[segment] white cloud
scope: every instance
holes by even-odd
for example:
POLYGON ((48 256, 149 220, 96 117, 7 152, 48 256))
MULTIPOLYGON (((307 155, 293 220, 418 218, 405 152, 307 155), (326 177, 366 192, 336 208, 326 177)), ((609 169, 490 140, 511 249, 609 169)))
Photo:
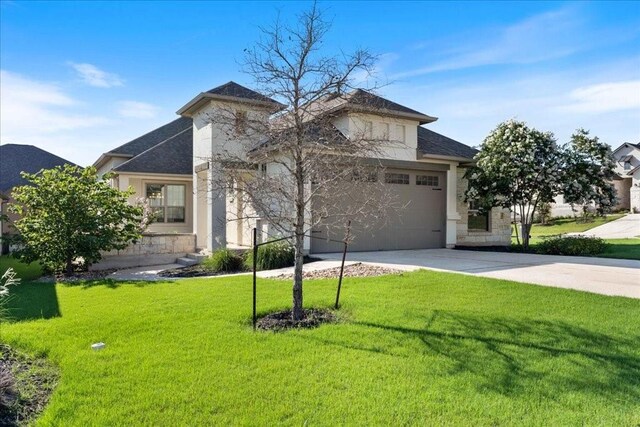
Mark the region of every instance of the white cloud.
POLYGON ((106 72, 91 64, 87 63, 78 63, 70 62, 69 65, 76 71, 83 82, 91 86, 104 88, 108 88, 116 86, 122 86, 124 83, 122 79, 116 74, 106 72))
POLYGON ((605 34, 594 31, 582 17, 580 12, 574 5, 536 15, 511 25, 495 28, 486 28, 414 46, 411 58, 413 64, 421 61, 427 65, 396 73, 390 77, 400 79, 437 72, 464 69, 488 65, 509 64, 531 64, 564 57, 598 46, 607 41, 625 38, 638 30, 628 31, 622 28, 615 34, 605 34))
POLYGON ((630 80, 632 81, 612 82, 608 82, 581 87, 576 88, 570 92, 569 97, 572 102, 567 104, 556 107, 558 111, 564 111, 589 114, 590 113, 598 113, 618 111, 633 109, 640 109, 640 80, 630 80))
POLYGON ((90 127, 107 123, 107 118, 76 112, 75 108, 80 106, 79 102, 68 95, 57 85, 53 83, 35 81, 21 75, 4 70, 0 70, 0 91, 2 95, 0 99, 0 137, 3 142, 19 141, 25 137, 52 133, 90 127))
POLYGON ((118 114, 122 116, 122 117, 133 118, 147 119, 156 117, 158 112, 158 108, 151 104, 142 102, 134 101, 121 101, 118 105, 118 114))

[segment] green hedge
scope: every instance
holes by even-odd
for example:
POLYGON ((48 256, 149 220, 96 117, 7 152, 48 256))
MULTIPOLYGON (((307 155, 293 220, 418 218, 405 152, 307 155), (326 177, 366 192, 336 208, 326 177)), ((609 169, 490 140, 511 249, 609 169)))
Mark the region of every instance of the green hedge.
MULTIPOLYGON (((269 270, 293 266, 295 258, 295 250, 291 245, 283 241, 282 242, 272 243, 268 243, 258 247, 257 256, 257 270, 269 270)), ((245 267, 249 270, 253 270, 253 251, 251 250, 247 252, 245 260, 245 267)))
POLYGON ((536 252, 549 255, 565 255, 584 256, 597 255, 603 253, 608 244, 602 239, 594 237, 578 236, 554 236, 546 238, 536 246, 536 252))

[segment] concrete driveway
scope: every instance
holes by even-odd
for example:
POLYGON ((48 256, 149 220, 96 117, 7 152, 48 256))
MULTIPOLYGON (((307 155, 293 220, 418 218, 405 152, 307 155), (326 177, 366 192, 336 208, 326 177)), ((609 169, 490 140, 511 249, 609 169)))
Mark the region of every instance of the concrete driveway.
MULTIPOLYGON (((379 252, 356 252, 347 254, 347 260, 376 264, 407 271, 411 271, 423 268, 495 278, 555 287, 572 289, 608 295, 623 296, 640 299, 640 261, 596 258, 471 251, 447 249, 422 250, 389 251, 379 252)), ((342 254, 314 254, 315 257, 330 260, 339 260, 342 254)))
POLYGON ((640 236, 640 214, 629 214, 619 219, 591 229, 582 233, 571 233, 574 234, 579 234, 587 236, 593 236, 605 239, 615 239, 632 238, 640 236))

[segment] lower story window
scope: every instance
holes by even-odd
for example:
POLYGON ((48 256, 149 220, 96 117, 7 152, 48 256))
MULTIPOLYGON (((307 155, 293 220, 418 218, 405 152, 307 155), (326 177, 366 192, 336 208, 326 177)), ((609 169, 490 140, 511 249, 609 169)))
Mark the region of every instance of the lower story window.
POLYGON ((481 211, 475 202, 471 202, 469 206, 468 215, 468 231, 489 231, 489 211, 481 211))
POLYGON ((185 189, 185 185, 169 184, 146 184, 146 196, 153 214, 155 222, 162 223, 184 223, 186 218, 185 211, 185 197, 186 193, 185 189))

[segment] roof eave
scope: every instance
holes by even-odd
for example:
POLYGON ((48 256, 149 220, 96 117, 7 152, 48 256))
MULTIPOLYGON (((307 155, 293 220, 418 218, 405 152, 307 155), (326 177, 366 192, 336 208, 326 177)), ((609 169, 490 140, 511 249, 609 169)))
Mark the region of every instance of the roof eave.
POLYGON ((401 118, 418 121, 420 125, 434 122, 438 120, 438 118, 424 114, 416 114, 392 110, 375 108, 371 108, 350 104, 344 104, 330 110, 330 112, 336 112, 342 110, 346 110, 352 112, 359 112, 401 118))
POLYGON ((279 111, 285 108, 283 104, 276 102, 264 101, 230 96, 220 95, 202 92, 195 97, 176 112, 179 115, 188 117, 192 117, 195 112, 201 109, 201 105, 213 100, 242 103, 257 106, 268 110, 279 111))
POLYGON ((440 155, 430 154, 419 151, 421 155, 420 159, 426 159, 445 160, 454 161, 464 163, 475 163, 476 161, 472 158, 464 157, 460 156, 456 156, 440 155))
POLYGON ((98 169, 104 165, 109 158, 115 158, 113 157, 124 158, 131 158, 134 156, 124 154, 107 152, 100 155, 100 157, 94 162, 92 166, 98 169))

